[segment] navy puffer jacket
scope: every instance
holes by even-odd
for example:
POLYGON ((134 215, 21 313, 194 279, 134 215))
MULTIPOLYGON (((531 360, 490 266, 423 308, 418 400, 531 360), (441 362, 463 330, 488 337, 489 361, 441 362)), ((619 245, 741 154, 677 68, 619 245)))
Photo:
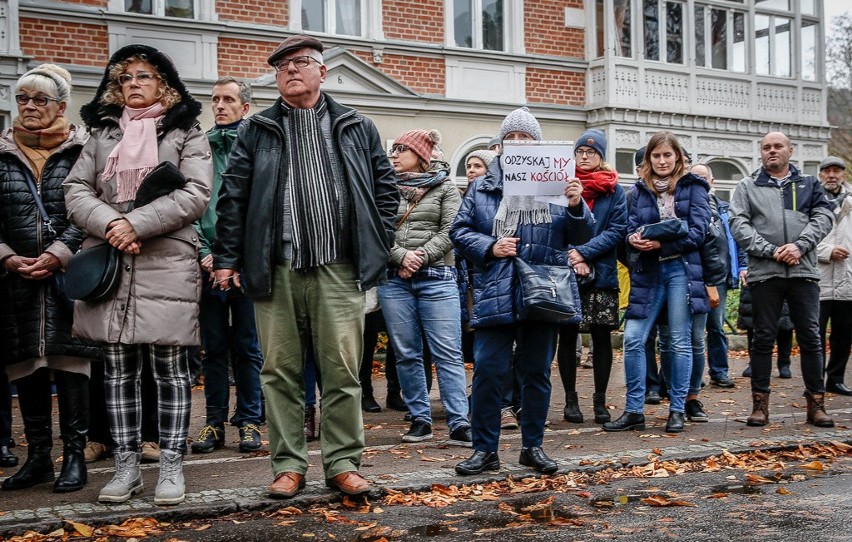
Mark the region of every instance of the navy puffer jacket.
POLYGON ((625 192, 621 186, 616 184, 614 192, 595 199, 592 211, 595 221, 593 236, 586 244, 569 247, 576 249, 590 265, 594 267, 595 277, 592 286, 596 289, 615 289, 619 287, 617 275, 616 256, 616 250, 619 244, 624 242, 627 225, 627 208, 625 192))
MULTIPOLYGON (((492 235, 494 218, 502 198, 502 169, 498 160, 494 160, 485 176, 476 179, 469 188, 451 230, 450 237, 458 250, 473 266, 473 310, 470 316, 470 325, 474 328, 511 324, 516 321, 514 309, 514 296, 515 278, 513 258, 494 258, 492 248, 498 239, 492 235)), ((520 225, 514 236, 520 238, 518 254, 525 262, 554 265, 567 265, 567 251, 569 245, 583 243, 591 237, 594 220, 586 204, 569 209, 551 204, 552 223, 520 225)))
MULTIPOLYGON (((693 315, 710 312, 709 302, 704 283, 700 249, 704 242, 710 219, 709 184, 701 177, 688 173, 676 183, 674 209, 676 217, 687 220, 689 227, 687 236, 671 241, 661 241, 661 249, 642 252, 631 270, 631 288, 626 318, 639 319, 647 317, 658 283, 660 272, 660 258, 679 256, 684 263, 689 284, 689 302, 693 315)), ((636 184, 628 219, 627 235, 634 233, 640 226, 660 222, 660 217, 656 196, 641 179, 636 184)))

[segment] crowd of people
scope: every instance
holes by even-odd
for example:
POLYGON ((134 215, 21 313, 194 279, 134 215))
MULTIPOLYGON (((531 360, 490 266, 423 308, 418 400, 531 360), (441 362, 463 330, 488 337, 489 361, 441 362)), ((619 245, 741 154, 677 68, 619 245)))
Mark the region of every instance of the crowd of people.
POLYGON ((434 439, 431 393, 433 367, 452 445, 471 447, 471 455, 454 467, 459 476, 500 469, 498 446, 502 429, 521 428, 520 464, 547 475, 559 468, 542 447, 551 401, 551 368, 555 358, 566 397, 562 417, 571 424, 584 422, 577 387, 580 333, 590 334, 594 421, 608 432, 646 429, 644 405, 670 398, 666 433, 709 420, 699 397, 707 364, 711 386, 732 388, 724 326, 727 294, 742 285, 748 321, 752 411, 748 426, 768 424, 772 351, 788 326, 799 342, 809 424, 832 427, 824 402, 825 391, 852 396, 843 380, 852 342, 852 194, 843 160, 830 156, 819 165, 819 179, 802 173, 791 162, 793 146, 784 133, 768 133, 760 141, 761 167, 740 182, 729 205, 714 194, 711 167, 694 163, 673 133, 658 131, 636 155, 637 182, 626 190, 606 158, 608 144, 602 130, 588 129, 573 144, 576 174, 567 181, 562 205, 504 192, 503 145, 509 141, 546 141, 535 115, 522 106, 505 116, 489 149, 472 151, 465 160, 468 184, 460 190, 453 181, 435 129, 413 129, 396 136, 388 153, 373 121, 324 93, 323 43, 308 35, 286 38, 269 56, 280 97, 272 106, 248 117, 252 91, 245 82, 225 76, 214 84, 210 102, 216 125, 205 133, 197 122, 203 106, 191 96, 169 57, 149 45, 128 45, 112 54, 94 98, 80 109, 84 127, 68 122, 72 76, 58 65, 42 64, 22 75, 14 91, 19 114, 0 138, 0 467, 17 466, 11 427, 11 385, 15 386, 27 444, 26 462, 1 485, 7 491, 53 482, 54 492, 73 492, 87 485, 87 463, 112 454, 117 470, 97 500, 123 504, 144 487, 140 465, 147 451, 160 466, 153 502, 167 506, 184 501, 183 456, 222 449, 228 422, 238 428, 240 452, 257 452, 266 423, 273 480, 267 493, 275 498, 292 498, 305 487, 309 441, 319 437, 326 485, 348 495, 363 495, 372 485, 360 472, 365 444, 363 414, 381 411, 370 382, 377 331, 387 330, 388 407, 404 411, 410 425, 401 442, 416 443, 434 439), (567 323, 522 318, 517 311, 517 263, 572 268, 583 318, 567 323), (65 271, 73 256, 103 246, 117 253, 116 279, 98 299, 68 299, 65 271), (620 294, 629 291, 624 324, 625 401, 623 414, 612 420, 606 399, 614 357, 610 334, 621 326, 620 294), (201 352, 206 422, 188 447, 193 357, 201 352), (55 384, 63 449, 61 472, 53 473, 51 384, 55 384), (236 388, 236 410, 229 419, 231 382, 236 388), (464 361, 474 361, 469 393, 464 361))

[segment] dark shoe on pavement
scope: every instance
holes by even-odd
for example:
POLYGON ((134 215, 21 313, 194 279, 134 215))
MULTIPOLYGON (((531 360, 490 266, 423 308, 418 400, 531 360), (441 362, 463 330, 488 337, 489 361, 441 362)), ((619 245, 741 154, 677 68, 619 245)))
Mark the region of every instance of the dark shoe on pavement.
POLYGON ((304 434, 307 442, 311 442, 317 439, 319 435, 318 428, 316 422, 316 406, 306 406, 305 409, 304 434))
POLYGON ((519 463, 524 466, 528 466, 537 471, 544 474, 551 474, 557 471, 558 467, 557 463, 546 455, 540 447, 531 447, 527 448, 522 448, 519 457, 519 463))
POLYGON ((768 425, 768 409, 769 393, 759 392, 752 392, 753 406, 753 413, 748 417, 746 422, 748 426, 752 426, 756 427, 768 425))
POLYGON ((402 442, 411 443, 415 443, 433 439, 432 425, 421 421, 414 421, 411 425, 409 431, 401 438, 402 442))
POLYGON ((806 394, 807 406, 807 422, 818 427, 834 427, 834 421, 829 417, 825 411, 824 400, 824 394, 813 394, 809 392, 806 394))
POLYGON ((281 499, 292 498, 302 490, 305 486, 305 479, 303 475, 293 472, 282 472, 276 475, 274 482, 268 487, 268 496, 272 498, 281 499))
POLYGON ((827 382, 825 386, 826 392, 847 396, 852 396, 852 390, 842 382, 838 383, 832 382, 827 382))
POLYGON ((326 479, 326 485, 330 488, 337 489, 343 493, 350 496, 357 496, 369 492, 372 488, 368 481, 355 471, 349 471, 337 475, 331 478, 326 479))
POLYGON ((387 408, 394 410, 404 412, 408 410, 407 406, 401 396, 399 391, 393 392, 389 391, 387 396, 386 403, 387 408))
POLYGON ((791 368, 789 364, 785 364, 783 365, 779 364, 778 369, 779 373, 779 377, 784 379, 788 379, 792 378, 791 368))
POLYGON ((239 435, 240 439, 239 446, 239 452, 246 453, 258 451, 262 446, 261 438, 259 428, 254 424, 249 423, 239 428, 239 435))
POLYGON ((667 423, 665 427, 665 432, 670 433, 681 433, 684 429, 684 413, 674 411, 670 411, 667 423))
POLYGON ((750 378, 752 376, 752 372, 751 367, 749 364, 744 370, 742 374, 743 378, 744 377, 750 378))
POLYGON ((474 451, 474 453, 467 459, 456 465, 455 470, 458 475, 475 475, 480 474, 486 470, 495 471, 499 470, 500 466, 500 461, 497 452, 492 452, 474 451))
POLYGON ((472 431, 470 426, 461 426, 450 432, 448 444, 466 447, 472 447, 472 431))
POLYGON ((565 395, 566 404, 563 410, 563 416, 564 420, 573 423, 583 423, 584 419, 582 413, 579 409, 578 396, 576 392, 566 392, 565 395))
POLYGON ((661 403, 662 399, 658 391, 650 390, 645 395, 645 404, 656 405, 661 403))
POLYGON ((711 377, 711 385, 720 388, 735 388, 735 382, 727 375, 723 375, 718 377, 711 377))
POLYGON ((18 465, 19 461, 17 456, 10 450, 10 445, 4 444, 0 446, 0 467, 13 467, 18 465))
POLYGON ((645 418, 644 414, 628 412, 624 412, 620 417, 613 421, 603 424, 603 430, 609 432, 618 432, 630 430, 645 430, 645 418))
POLYGON ((27 489, 38 484, 54 481, 55 476, 49 448, 34 450, 30 447, 27 458, 23 466, 13 475, 4 480, 2 484, 2 490, 16 490, 27 489))
POLYGON ((362 411, 370 413, 377 413, 381 412, 381 407, 372 396, 362 396, 361 403, 361 407, 362 411))
POLYGON ((192 453, 210 453, 224 446, 224 428, 208 425, 203 427, 197 440, 192 443, 191 448, 192 453))
POLYGON ((605 393, 601 392, 602 393, 594 393, 593 398, 594 420, 596 424, 603 424, 611 421, 611 414, 610 414, 606 404, 606 398, 605 393))
POLYGON ((703 404, 697 399, 686 400, 685 409, 686 418, 691 422, 696 423, 705 423, 709 421, 709 417, 703 409, 703 404))

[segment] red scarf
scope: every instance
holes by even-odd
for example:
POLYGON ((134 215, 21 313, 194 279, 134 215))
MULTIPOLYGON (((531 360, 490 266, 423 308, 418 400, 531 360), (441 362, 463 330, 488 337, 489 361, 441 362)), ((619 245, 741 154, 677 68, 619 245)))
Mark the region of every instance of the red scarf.
POLYGON ((583 185, 582 197, 592 211, 596 199, 601 196, 613 193, 618 180, 618 173, 615 171, 609 171, 601 170, 590 172, 577 168, 576 175, 583 185))

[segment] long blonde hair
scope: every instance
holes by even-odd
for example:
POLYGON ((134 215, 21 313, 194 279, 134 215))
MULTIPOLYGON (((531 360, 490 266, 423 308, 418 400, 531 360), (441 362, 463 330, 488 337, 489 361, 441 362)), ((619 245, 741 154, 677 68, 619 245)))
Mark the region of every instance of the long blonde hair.
POLYGON ((677 181, 685 175, 687 171, 685 159, 685 154, 680 144, 674 134, 668 131, 661 131, 654 134, 649 140, 646 146, 642 165, 640 166, 638 174, 641 179, 643 179, 650 190, 657 195, 660 195, 653 183, 654 179, 661 178, 653 170, 651 159, 651 154, 653 150, 662 145, 666 144, 670 145, 678 157, 674 168, 671 175, 672 182, 670 183, 668 192, 673 194, 677 181))

